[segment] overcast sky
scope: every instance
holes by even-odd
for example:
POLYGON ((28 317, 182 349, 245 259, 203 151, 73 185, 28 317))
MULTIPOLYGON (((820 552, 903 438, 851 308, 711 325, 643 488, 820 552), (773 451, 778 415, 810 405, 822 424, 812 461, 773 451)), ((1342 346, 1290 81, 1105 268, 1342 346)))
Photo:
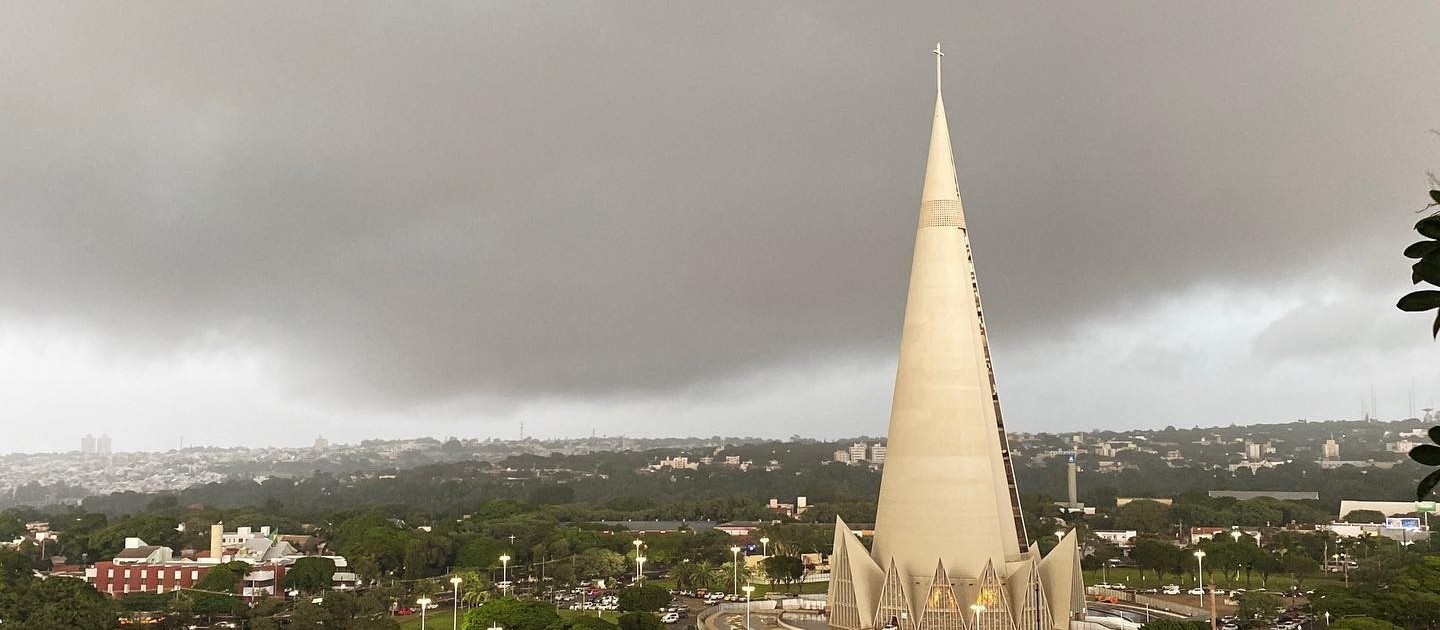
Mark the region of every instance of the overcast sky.
POLYGON ((1009 429, 1029 432, 1360 417, 1373 388, 1378 416, 1392 419, 1433 403, 1440 390, 1440 356, 1425 317, 1399 313, 1392 305, 1410 286, 1403 250, 1439 157, 1440 3, 802 2, 55 3, 0 1, 0 452, 73 449, 84 432, 109 432, 117 450, 164 449, 186 444, 290 445, 418 435, 488 437, 590 435, 873 435, 885 432, 934 90, 931 47, 944 41, 948 113, 1009 429))

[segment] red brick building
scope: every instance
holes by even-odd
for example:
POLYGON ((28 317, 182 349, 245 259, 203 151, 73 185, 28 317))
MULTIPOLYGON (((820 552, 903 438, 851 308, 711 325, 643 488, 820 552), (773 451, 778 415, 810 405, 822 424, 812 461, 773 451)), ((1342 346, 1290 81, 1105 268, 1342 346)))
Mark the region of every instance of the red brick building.
POLYGON ((100 593, 112 596, 122 596, 126 594, 143 592, 154 593, 172 592, 178 588, 188 588, 198 582, 214 565, 185 561, 176 561, 160 563, 116 563, 112 561, 95 562, 94 569, 95 573, 94 586, 100 593))

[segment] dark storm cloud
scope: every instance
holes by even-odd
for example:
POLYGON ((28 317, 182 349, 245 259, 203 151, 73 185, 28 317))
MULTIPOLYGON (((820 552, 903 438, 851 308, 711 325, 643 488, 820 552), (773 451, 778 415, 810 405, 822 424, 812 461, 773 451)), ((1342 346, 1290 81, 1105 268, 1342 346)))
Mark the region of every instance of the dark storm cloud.
POLYGON ((56 320, 98 331, 118 346, 149 354, 210 342, 260 348, 279 356, 297 392, 407 404, 471 396, 503 398, 658 395, 780 366, 891 352, 896 345, 933 92, 929 46, 944 39, 950 120, 989 313, 1001 348, 1022 348, 1079 322, 1120 318, 1192 286, 1285 287, 1322 270, 1358 283, 1404 281, 1403 262, 1393 258, 1434 148, 1422 130, 1436 124, 1436 4, 1241 4, 661 3, 258 4, 252 3, 9 4, 0 23, 3 116, 0 120, 0 312, 21 320, 56 320))

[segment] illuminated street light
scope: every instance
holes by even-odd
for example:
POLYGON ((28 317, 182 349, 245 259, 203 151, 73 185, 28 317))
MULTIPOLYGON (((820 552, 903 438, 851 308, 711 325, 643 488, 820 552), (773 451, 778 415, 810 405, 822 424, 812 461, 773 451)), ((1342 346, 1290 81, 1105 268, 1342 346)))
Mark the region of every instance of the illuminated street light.
POLYGON ((463 580, 458 575, 449 579, 454 588, 454 598, 452 604, 452 630, 458 630, 458 604, 460 600, 460 585, 463 580))
POLYGON ((510 555, 506 554, 499 557, 499 558, 502 563, 502 582, 501 580, 502 596, 503 596, 509 585, 508 576, 508 563, 511 559, 510 555))
MULTIPOLYGON (((1203 567, 1203 560, 1206 555, 1205 550, 1196 550, 1193 555, 1197 558, 1198 569, 1197 578, 1199 582, 1201 592, 1200 596, 1200 607, 1203 609, 1205 605, 1205 591, 1203 567)), ((1216 620, 1212 605, 1210 619, 1211 630, 1216 630, 1216 620)), ((1212 604, 1214 600, 1212 592, 1212 604)))
POLYGON ((737 595, 739 594, 738 583, 738 555, 742 548, 734 546, 730 549, 732 552, 732 566, 733 570, 732 585, 732 594, 737 595))
POLYGON ((432 601, 429 597, 423 597, 418 599, 417 598, 417 603, 421 608, 421 630, 425 630, 426 620, 426 612, 432 601))
POLYGON ((746 607, 745 626, 745 630, 750 630, 750 608, 751 596, 755 588, 753 585, 748 584, 742 588, 746 595, 746 607))

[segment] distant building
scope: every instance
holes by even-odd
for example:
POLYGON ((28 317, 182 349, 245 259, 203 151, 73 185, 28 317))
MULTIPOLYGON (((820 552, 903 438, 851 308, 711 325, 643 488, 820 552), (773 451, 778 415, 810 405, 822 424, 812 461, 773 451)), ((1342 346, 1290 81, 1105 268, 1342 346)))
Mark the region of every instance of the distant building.
POLYGON ((1389 469, 1397 465, 1400 461, 1352 460, 1322 460, 1317 463, 1320 468, 1325 469, 1333 469, 1342 468, 1348 466, 1358 468, 1366 468, 1389 469))
POLYGON ((1263 456, 1263 444, 1247 441, 1245 444, 1245 457, 1249 460, 1260 460, 1263 456))
POLYGON ((801 515, 810 508, 809 507, 806 496, 799 496, 794 503, 782 503, 776 498, 769 499, 768 509, 777 515, 794 518, 801 515))
POLYGON ((1093 530, 1092 533, 1098 537, 1119 547, 1124 548, 1132 547, 1138 534, 1137 530, 1093 530))
POLYGON ((849 451, 842 449, 840 449, 833 452, 833 461, 840 463, 849 464, 851 460, 849 451))
POLYGON ((1427 525, 1423 524, 1423 520, 1418 518, 1387 518, 1385 522, 1376 524, 1366 523, 1345 523, 1339 522, 1326 525, 1320 525, 1317 529, 1331 532, 1342 538, 1369 536, 1382 536, 1396 541, 1406 546, 1416 541, 1428 540, 1430 533, 1427 525))
POLYGON ((1261 491, 1239 490, 1213 490, 1208 492, 1209 498, 1233 498, 1239 500, 1246 500, 1258 498, 1270 498, 1280 500, 1319 500, 1319 492, 1305 491, 1261 491))
MULTIPOLYGON (((250 528, 241 528, 234 532, 224 532, 222 526, 216 524, 211 527, 211 553, 199 558, 176 558, 171 548, 147 544, 139 538, 127 538, 124 549, 111 560, 99 562, 85 570, 85 579, 101 593, 112 597, 135 593, 164 593, 195 586, 210 569, 225 562, 244 561, 252 567, 242 578, 238 594, 248 597, 264 597, 278 594, 286 569, 302 556, 288 541, 269 535, 270 527, 261 528, 263 535, 250 528), (226 542, 235 545, 233 549, 226 542)), ((349 569, 345 557, 328 555, 338 569, 332 578, 334 590, 349 590, 357 587, 357 576, 349 569)))
POLYGON ((862 442, 856 442, 849 447, 849 454, 850 462, 855 463, 862 462, 867 460, 867 445, 862 442))
POLYGON ((1406 439, 1394 442, 1386 444, 1386 450, 1391 452, 1400 453, 1407 453, 1421 443, 1406 439))
POLYGON ((1337 517, 1343 520, 1352 512, 1361 510, 1378 512, 1387 517, 1417 513, 1435 511, 1435 502, 1390 501, 1342 500, 1337 517))
POLYGON ((1159 498, 1137 497, 1116 497, 1116 507, 1121 507, 1135 501, 1151 501, 1165 505, 1173 505, 1173 498, 1159 498))
POLYGON ((701 532, 713 529, 717 526, 714 521, 632 521, 628 520, 624 521, 609 520, 598 522, 604 525, 613 526, 609 533, 664 534, 685 531, 701 532))
POLYGON ((1326 460, 1338 460, 1340 457, 1339 443, 1332 437, 1323 444, 1322 451, 1322 457, 1326 460))
POLYGON ((81 444, 80 451, 82 455, 92 455, 96 454, 97 446, 96 438, 92 434, 87 434, 81 438, 81 444))
POLYGON ((669 468, 673 470, 689 469, 698 469, 700 462, 691 462, 686 456, 676 456, 669 458, 663 459, 654 467, 658 469, 669 468))
POLYGON ((1211 527, 1190 527, 1190 545, 1203 540, 1233 536, 1235 532, 1253 538, 1259 545, 1263 539, 1261 530, 1257 528, 1211 527))
POLYGON ((327 439, 322 436, 318 436, 314 441, 312 448, 316 450, 323 450, 329 448, 329 443, 327 439))
POLYGON ((732 521, 716 525, 715 529, 722 531, 731 536, 750 536, 762 525, 762 521, 732 521))
POLYGON ((102 456, 109 456, 112 452, 112 444, 110 436, 107 434, 102 434, 96 441, 96 454, 102 456))
POLYGON ((872 465, 883 465, 885 462, 887 449, 885 445, 881 443, 876 443, 871 445, 869 451, 869 460, 872 465))

